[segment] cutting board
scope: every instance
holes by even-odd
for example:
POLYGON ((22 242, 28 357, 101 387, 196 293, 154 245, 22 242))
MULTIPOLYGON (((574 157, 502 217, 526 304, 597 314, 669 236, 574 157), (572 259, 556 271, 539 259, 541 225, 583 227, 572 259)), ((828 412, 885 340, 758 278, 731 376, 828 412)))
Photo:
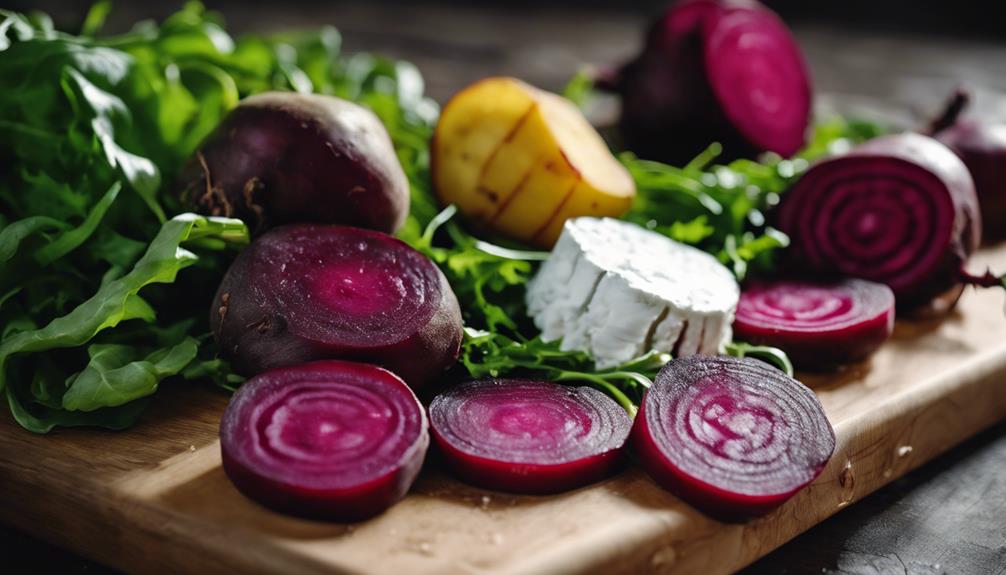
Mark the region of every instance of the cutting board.
MULTIPOLYGON (((61 430, 41 437, 19 429, 7 414, 0 417, 0 520, 101 562, 135 573, 393 573, 397 574, 502 573, 727 573, 741 568, 805 530, 1006 416, 1006 321, 1001 290, 966 291, 954 313, 939 319, 899 321, 893 338, 870 361, 830 375, 798 375, 817 392, 839 437, 835 455, 818 480, 772 514, 744 524, 725 524, 709 519, 651 482, 643 472, 633 467, 606 481, 555 497, 515 496, 473 488, 452 480, 434 468, 426 469, 406 499, 375 520, 351 525, 329 524, 289 518, 270 512, 245 499, 231 486, 221 469, 216 427, 228 397, 197 385, 173 384, 164 389, 143 421, 129 431, 61 430)), ((978 254, 972 265, 1006 269, 1006 245, 978 254)))

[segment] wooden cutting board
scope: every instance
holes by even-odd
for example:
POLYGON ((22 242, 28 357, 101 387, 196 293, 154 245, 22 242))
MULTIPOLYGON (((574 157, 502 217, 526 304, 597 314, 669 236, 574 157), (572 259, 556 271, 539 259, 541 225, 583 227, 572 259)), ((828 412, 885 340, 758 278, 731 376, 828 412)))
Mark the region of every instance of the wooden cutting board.
MULTIPOLYGON (((165 389, 141 424, 128 431, 61 430, 42 437, 20 430, 7 414, 0 417, 0 520, 104 563, 135 573, 545 573, 725 573, 741 568, 805 530, 982 429, 1006 416, 1006 321, 1001 290, 967 291, 955 312, 943 319, 898 323, 894 338, 869 362, 836 374, 801 377, 817 392, 839 436, 836 453, 820 479, 771 515, 745 524, 721 524, 698 513, 633 468, 605 482, 554 497, 514 496, 471 488, 427 468, 408 497, 379 518, 353 525, 326 524, 283 517, 252 504, 233 488, 221 470, 216 427, 228 397, 194 385, 178 384, 165 389)), ((972 266, 1006 269, 1006 246, 979 254, 972 266)))

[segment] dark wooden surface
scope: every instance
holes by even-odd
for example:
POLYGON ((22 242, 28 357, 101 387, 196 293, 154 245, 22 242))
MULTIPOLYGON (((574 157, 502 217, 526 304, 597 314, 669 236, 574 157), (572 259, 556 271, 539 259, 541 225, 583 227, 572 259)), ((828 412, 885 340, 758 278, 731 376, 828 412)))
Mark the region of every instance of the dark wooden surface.
MULTIPOLYGON (((414 3, 390 8, 380 3, 316 4, 295 11, 280 2, 270 7, 221 5, 233 29, 263 31, 330 22, 341 29, 347 50, 373 50, 412 60, 424 71, 430 94, 441 102, 459 87, 490 74, 514 74, 548 89, 558 89, 582 63, 616 64, 636 50, 645 19, 641 11, 574 12, 525 6, 519 9, 425 6, 414 3)), ((749 574, 800 573, 901 574, 969 573, 997 575, 1006 573, 1006 424, 1001 424, 826 521, 750 567, 749 574)), ((1006 119, 1006 45, 993 40, 842 29, 797 23, 794 28, 809 60, 819 94, 817 105, 819 112, 843 111, 911 126, 935 110, 954 86, 965 82, 975 90, 980 114, 1006 119)), ((0 526, 0 572, 18 564, 32 567, 24 573, 106 573, 110 570, 0 526)), ((168 8, 123 3, 113 14, 112 28, 142 17, 164 15, 168 8)), ((80 3, 63 1, 48 5, 59 21, 75 21, 81 13, 80 3)), ((597 112, 602 116, 612 114, 611 102, 597 112)))

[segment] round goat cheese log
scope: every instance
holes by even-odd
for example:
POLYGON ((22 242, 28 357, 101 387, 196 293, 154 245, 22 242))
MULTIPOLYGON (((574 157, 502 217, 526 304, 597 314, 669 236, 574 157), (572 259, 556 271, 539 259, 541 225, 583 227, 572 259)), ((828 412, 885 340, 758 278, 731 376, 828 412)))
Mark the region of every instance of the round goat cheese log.
POLYGON ((529 284, 526 296, 528 311, 547 342, 561 339, 562 350, 584 350, 594 357, 598 370, 613 367, 653 350, 672 354, 676 357, 718 353, 731 337, 731 324, 739 296, 739 288, 732 273, 711 255, 631 223, 614 219, 582 217, 568 220, 550 256, 529 284))

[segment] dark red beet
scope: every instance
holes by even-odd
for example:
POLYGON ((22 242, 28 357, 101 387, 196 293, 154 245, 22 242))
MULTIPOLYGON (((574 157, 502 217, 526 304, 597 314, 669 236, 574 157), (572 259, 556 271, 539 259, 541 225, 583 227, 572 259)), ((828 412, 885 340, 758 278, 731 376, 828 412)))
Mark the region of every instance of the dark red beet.
POLYGON ((462 324, 459 304, 442 272, 427 258, 394 237, 358 228, 304 224, 279 227, 259 237, 238 256, 222 281, 211 309, 211 326, 220 346, 220 352, 240 374, 253 375, 268 369, 322 359, 348 359, 378 364, 394 372, 416 389, 435 378, 456 361, 462 336, 462 324))
POLYGON ((877 138, 845 154, 824 160, 811 167, 784 197, 778 213, 778 226, 792 238, 792 253, 813 272, 835 273, 885 283, 894 291, 899 309, 911 309, 927 304, 942 293, 960 294, 963 267, 967 257, 978 247, 981 223, 972 180, 965 165, 945 146, 927 136, 908 133, 877 138))
POLYGON ((234 484, 246 496, 277 511, 300 516, 341 521, 356 521, 376 515, 403 497, 418 474, 429 444, 426 414, 414 394, 396 375, 375 366, 341 361, 326 361, 269 371, 249 380, 237 391, 223 416, 220 433, 223 468, 234 484))
POLYGON ((811 482, 821 473, 836 447, 835 434, 813 392, 784 373, 757 360, 728 357, 693 356, 672 361, 661 370, 643 400, 632 431, 632 442, 642 465, 657 482, 696 507, 717 517, 734 519, 766 513, 781 504, 811 482))
POLYGON ((987 241, 996 241, 1006 239, 1006 124, 980 121, 976 119, 959 117, 969 101, 967 93, 959 90, 949 104, 946 112, 930 129, 936 138, 953 150, 964 162, 973 177, 981 211, 983 226, 983 238, 987 241))
POLYGON ((195 154, 182 177, 184 184, 183 199, 193 210, 206 214, 241 218, 256 233, 277 225, 306 222, 352 225, 392 233, 403 224, 409 209, 408 183, 385 128, 372 112, 356 104, 330 96, 280 92, 271 92, 253 96, 241 102, 226 118, 195 154))
POLYGON ((803 146, 810 119, 811 88, 802 53, 783 22, 765 6, 753 1, 689 0, 675 4, 651 29, 642 54, 622 68, 611 86, 622 95, 621 135, 627 147, 643 157, 679 164, 689 161, 715 140, 724 145, 725 157, 750 156, 767 150, 789 157, 803 146))
POLYGON ((509 492, 539 494, 560 492, 587 484, 608 476, 621 462, 622 449, 632 424, 628 413, 600 391, 585 387, 575 388, 543 381, 495 379, 468 382, 437 396, 429 407, 432 434, 450 469, 464 480, 478 486, 509 492))
POLYGON ((742 291, 733 326, 735 337, 744 341, 781 348, 798 367, 805 369, 828 368, 862 359, 873 353, 893 332, 895 313, 894 293, 885 285, 864 280, 848 279, 842 281, 825 283, 790 280, 748 282, 742 291))

